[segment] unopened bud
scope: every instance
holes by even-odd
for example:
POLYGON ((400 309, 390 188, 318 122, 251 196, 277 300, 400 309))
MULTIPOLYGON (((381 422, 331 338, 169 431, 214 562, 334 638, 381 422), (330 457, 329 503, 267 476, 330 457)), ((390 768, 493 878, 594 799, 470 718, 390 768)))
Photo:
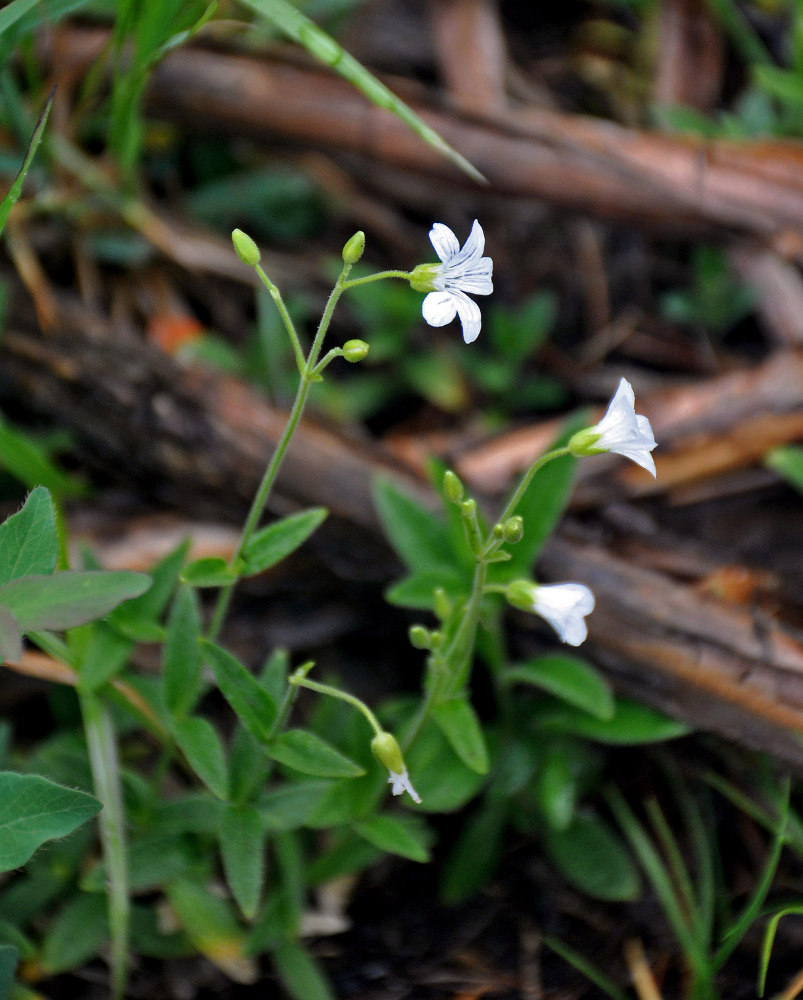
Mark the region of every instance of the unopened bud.
POLYGON ((363 254, 365 246, 365 235, 363 231, 358 231, 349 239, 343 248, 342 255, 343 259, 346 264, 355 264, 359 261, 363 254))
POLYGON ((435 613, 440 620, 445 621, 451 615, 452 609, 452 602, 443 588, 436 588, 434 592, 434 609, 435 613))
POLYGON ((524 523, 522 517, 518 516, 512 516, 505 521, 503 525, 503 534, 505 542, 512 544, 516 544, 523 538, 524 532, 524 523))
POLYGON ((260 263, 261 254, 254 240, 240 229, 235 229, 232 233, 232 240, 234 248, 240 260, 245 264, 249 266, 255 266, 260 263))
POLYGON ((365 341, 357 339, 353 339, 346 342, 343 346, 343 356, 348 362, 355 363, 363 360, 369 352, 369 346, 365 341))
POLYGON ((392 773, 401 774, 406 770, 402 753, 398 743, 394 736, 386 731, 382 731, 371 740, 371 749, 378 761, 392 773))
POLYGON ((462 517, 468 520, 476 520, 476 513, 477 505, 475 499, 468 499, 460 503, 460 510, 462 517))
POLYGON ((454 472, 448 470, 444 473, 443 484, 443 488, 444 494, 447 500, 453 503, 458 503, 463 499, 464 489, 462 482, 454 472))
POLYGON ((427 650, 431 648, 431 633, 424 626, 418 625, 412 625, 409 630, 408 635, 410 643, 414 648, 422 650, 427 650))

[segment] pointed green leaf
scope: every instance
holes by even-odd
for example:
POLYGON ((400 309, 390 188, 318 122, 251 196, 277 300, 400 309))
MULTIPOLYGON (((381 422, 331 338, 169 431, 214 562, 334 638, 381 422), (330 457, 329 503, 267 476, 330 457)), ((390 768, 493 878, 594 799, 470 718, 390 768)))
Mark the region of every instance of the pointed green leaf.
POLYGON ((269 756, 285 765, 303 773, 321 777, 335 777, 354 778, 365 774, 365 770, 349 758, 313 733, 303 730, 296 729, 284 731, 268 748, 269 756))
POLYGON ((457 696, 433 705, 431 715, 463 763, 478 774, 487 774, 489 767, 488 753, 482 730, 474 710, 463 696, 457 696))
POLYGON ((542 732, 555 732, 582 736, 605 744, 634 744, 658 742, 686 735, 692 730, 687 724, 667 717, 641 704, 617 698, 613 717, 606 720, 598 719, 567 704, 542 708, 534 722, 535 727, 542 732))
POLYGON ((96 954, 108 939, 107 901, 104 893, 82 893, 72 899, 59 913, 50 927, 44 940, 40 961, 40 966, 45 973, 51 975, 79 967, 96 954))
POLYGON ((16 619, 22 632, 39 629, 60 629, 71 628, 103 617, 123 601, 141 594, 150 586, 151 580, 144 574, 125 571, 63 571, 50 576, 33 575, 11 581, 0 587, 0 603, 8 608, 16 619))
POLYGON ((12 580, 34 574, 49 575, 55 571, 58 552, 58 542, 54 508, 49 492, 43 487, 37 487, 29 495, 22 509, 5 520, 0 526, 0 585, 12 580))
POLYGON ((401 856, 417 862, 427 862, 429 858, 426 829, 420 825, 415 827, 389 815, 376 815, 367 820, 354 823, 352 828, 368 842, 383 851, 401 856))
POLYGON ((246 918, 251 920, 256 914, 263 887, 265 871, 265 825, 258 810, 248 805, 238 806, 230 805, 222 812, 219 833, 219 839, 226 880, 238 905, 246 918))
POLYGON ((229 586, 237 580, 239 575, 225 560, 219 557, 206 557, 189 563, 185 566, 180 575, 181 583, 201 588, 217 588, 229 586))
POLYGON ((550 827, 557 831, 565 830, 573 818, 577 794, 577 784, 570 757, 560 745, 553 745, 548 748, 545 759, 536 779, 534 791, 536 800, 550 827))
POLYGON ((303 946, 293 941, 288 941, 273 950, 271 956, 277 973, 289 995, 296 1000, 335 1000, 335 996, 324 975, 313 958, 303 946))
POLYGON ((562 654, 541 657, 515 665, 505 671, 503 677, 506 683, 520 682, 537 687, 601 720, 612 719, 615 709, 613 693, 606 680, 591 664, 579 657, 562 654))
POLYGON ((201 628, 199 601, 193 588, 181 587, 177 593, 167 625, 163 658, 162 687, 165 703, 169 711, 176 717, 182 717, 191 712, 201 692, 202 686, 202 655, 199 643, 201 628))
POLYGON ((22 866, 45 841, 65 836, 96 814, 101 809, 101 802, 86 793, 63 787, 37 775, 24 775, 6 771, 0 773, 0 871, 7 871, 22 866))
POLYGON ((450 598, 455 599, 466 596, 470 589, 470 579, 454 567, 446 566, 440 569, 416 572, 403 578, 389 587, 385 593, 386 600, 393 605, 424 610, 432 610, 434 603, 434 591, 438 588, 443 589, 450 598))
POLYGON ((198 717, 174 720, 172 731, 178 745, 193 769, 212 793, 221 799, 226 799, 228 791, 228 779, 226 759, 221 741, 215 729, 206 719, 198 717))
POLYGON ((210 665, 220 690, 246 729, 258 740, 263 743, 267 742, 270 738, 272 727, 277 715, 277 706, 270 694, 261 686, 256 678, 232 655, 212 642, 202 641, 202 651, 210 665))
POLYGON ((456 567, 456 557, 450 545, 446 526, 442 519, 400 490, 392 480, 386 477, 378 477, 374 483, 374 501, 384 530, 394 549, 407 566, 416 572, 456 567))
MULTIPOLYGON (((55 87, 49 97, 37 121, 21 167, 11 187, 0 204, 0 233, 4 228, 8 217, 13 206, 18 200, 22 191, 23 183, 42 138, 46 124, 55 95, 55 87)), ((19 13, 22 5, 16 8, 18 17, 23 15, 19 13)), ((3 17, 7 27, 9 23, 7 19, 3 17)), ((6 9, 5 15, 11 13, 6 9)), ((24 9, 22 13, 28 12, 24 9)))
POLYGON ((63 471, 50 456, 49 451, 32 436, 0 419, 0 466, 29 488, 46 488, 58 500, 68 497, 87 494, 87 488, 79 478, 63 471))
POLYGON ((144 621, 158 622, 174 591, 178 577, 189 547, 189 541, 185 540, 160 561, 149 573, 153 585, 139 597, 128 601, 118 607, 111 615, 111 621, 120 628, 126 620, 140 623, 144 621))
POLYGON ((82 690, 95 691, 122 670, 130 655, 133 645, 131 641, 104 622, 100 621, 91 625, 88 640, 79 661, 78 670, 82 690))
POLYGON ((479 890, 491 879, 497 867, 502 849, 502 837, 505 825, 505 810, 496 803, 491 803, 483 807, 464 824, 457 842, 443 868, 441 875, 441 893, 445 902, 452 905, 462 902, 479 890))
POLYGON ((263 794, 256 803, 266 827, 271 832, 280 833, 298 829, 306 824, 318 806, 321 800, 333 786, 332 781, 304 781, 296 784, 290 784, 263 794))
POLYGON ((277 564, 302 545, 326 518, 328 511, 320 507, 306 510, 279 520, 256 532, 242 553, 246 565, 245 576, 260 573, 277 564))
POLYGON ((612 901, 631 901, 638 898, 640 891, 640 882, 635 865, 624 843, 612 829, 596 816, 577 814, 567 828, 559 831, 548 828, 544 834, 544 844, 546 852, 553 864, 581 891, 595 898, 612 901))

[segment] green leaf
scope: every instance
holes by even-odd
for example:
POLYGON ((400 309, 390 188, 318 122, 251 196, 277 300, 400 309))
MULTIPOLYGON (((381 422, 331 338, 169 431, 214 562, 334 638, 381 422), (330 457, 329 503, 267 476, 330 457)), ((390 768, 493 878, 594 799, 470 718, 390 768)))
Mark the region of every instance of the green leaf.
POLYGON ((258 681, 235 657, 215 644, 205 640, 201 644, 203 654, 207 657, 220 690, 246 729, 260 742, 265 743, 269 741, 272 727, 277 715, 277 706, 270 694, 260 685, 258 681))
POLYGON ((303 773, 321 777, 331 777, 354 778, 366 774, 365 769, 313 733, 303 730, 296 729, 283 732, 268 748, 269 756, 285 765, 303 773))
POLYGON ((489 768, 488 752, 480 724, 472 707, 464 696, 457 696, 433 705, 431 715, 459 757, 471 770, 483 775, 487 773, 489 768))
POLYGON ((178 590, 167 625, 163 655, 162 688, 165 704, 172 715, 182 717, 191 712, 202 690, 202 655, 199 643, 201 627, 199 601, 193 588, 183 587, 178 590))
POLYGON ((495 802, 484 806, 464 824, 459 837, 441 872, 441 895, 446 903, 454 905, 462 902, 482 888, 492 877, 497 867, 502 850, 502 837, 505 826, 505 809, 495 802))
POLYGON ((458 570, 449 566, 439 569, 413 573, 390 586, 385 593, 386 600, 393 605, 424 610, 432 610, 434 603, 434 590, 441 587, 451 599, 456 599, 465 596, 470 589, 470 579, 458 570))
POLYGON ((29 488, 46 488, 58 499, 87 494, 87 488, 81 480, 63 471, 51 458, 48 450, 33 437, 0 419, 0 466, 29 488))
POLYGON ((0 662, 17 662, 22 654, 22 638, 16 621, 8 609, 0 605, 0 662))
POLYGON ((572 821, 577 797, 577 785, 570 755, 566 752, 565 747, 552 745, 548 750, 542 766, 536 778, 534 790, 536 800, 550 827, 557 831, 564 831, 572 821))
POLYGON ((410 750, 404 753, 412 783, 421 797, 427 812, 450 812, 459 808, 475 796, 486 780, 484 776, 469 768, 459 759, 437 725, 429 720, 422 728, 410 750))
POLYGON ((110 620, 121 629, 125 622, 158 622, 172 595, 189 546, 188 540, 180 544, 149 571, 152 581, 152 586, 140 596, 121 605, 112 613, 110 620))
POLYGON ((328 511, 323 507, 309 509, 287 517, 273 523, 255 533, 243 552, 243 558, 246 564, 245 575, 252 575, 260 573, 277 564, 302 545, 327 517, 328 511))
POLYGON ((297 829, 305 825, 315 811, 324 795, 334 786, 331 781, 304 781, 264 793, 259 799, 256 805, 262 815, 265 826, 270 832, 281 833, 297 829))
POLYGON ((45 778, 35 775, 24 775, 6 771, 0 773, 0 871, 7 871, 22 866, 45 841, 66 836, 97 813, 102 804, 89 794, 61 786, 45 778))
POLYGON ((623 699, 616 699, 614 716, 607 720, 597 719, 585 712, 566 705, 542 708, 534 722, 534 727, 541 732, 555 732, 577 735, 608 744, 636 744, 658 742, 686 735, 692 730, 687 724, 667 717, 641 704, 623 699))
POLYGON ((181 582, 185 584, 200 588, 217 588, 229 586, 239 578, 239 574, 236 569, 230 568, 226 560, 219 557, 206 557, 189 563, 185 566, 180 575, 181 582))
POLYGON ((219 839, 223 864, 227 882, 238 905, 246 918, 251 920, 256 914, 263 887, 265 872, 265 825, 259 811, 250 805, 230 805, 222 812, 219 833, 219 839))
POLYGON ((108 929, 107 906, 105 894, 97 893, 88 894, 82 893, 70 901, 59 913, 49 929, 44 941, 40 958, 40 967, 48 976, 79 967, 96 954, 108 939, 108 929))
POLYGON ((636 900, 640 893, 640 882, 636 868, 624 843, 611 828, 595 815, 577 814, 569 826, 561 831, 547 828, 544 833, 544 846, 549 859, 575 886, 588 895, 602 900, 622 902, 636 900))
POLYGON ((306 949, 298 943, 288 941, 273 950, 271 956, 276 972, 290 996, 297 1000, 335 1000, 334 994, 318 965, 306 949))
POLYGON ((33 575, 4 584, 0 589, 0 603, 9 609, 16 619, 23 634, 37 629, 60 629, 71 628, 103 617, 124 600, 141 595, 151 584, 150 578, 144 574, 125 571, 63 571, 50 576, 33 575))
POLYGON ((55 571, 58 553, 58 542, 54 508, 50 495, 44 487, 37 487, 29 495, 22 509, 5 520, 0 527, 0 585, 12 580, 34 574, 49 575, 55 571))
POLYGON ((393 548, 408 567, 415 572, 432 571, 455 566, 455 556, 449 543, 447 528, 442 519, 400 490, 391 479, 381 476, 374 480, 374 501, 384 530, 393 548))
POLYGON ((402 821, 390 815, 382 814, 353 824, 353 829, 369 843, 387 853, 395 854, 421 863, 429 861, 427 829, 421 825, 402 821))
POLYGON ((803 493, 803 447, 797 446, 788 446, 773 450, 767 455, 765 460, 767 465, 782 476, 799 491, 803 493))
POLYGON ((515 665, 504 671, 503 678, 506 683, 520 682, 534 686, 601 720, 610 720, 614 717, 615 707, 613 694, 607 682, 591 664, 579 657, 562 654, 541 657, 515 665))
POLYGON ((100 621, 90 625, 87 643, 79 659, 78 671, 82 689, 89 691, 95 691, 122 670, 128 660, 133 646, 132 642, 104 622, 100 621))
MULTIPOLYGON (((22 165, 12 185, 0 205, 0 233, 3 230, 12 207, 18 200, 21 194, 24 180, 43 135, 47 120, 55 95, 55 87, 49 97, 38 119, 24 157, 22 165)), ((0 15, 0 32, 8 27, 10 23, 8 19, 9 11, 7 10, 0 15)), ((18 6, 17 11, 17 18, 27 12, 27 7, 21 12, 18 6)))
POLYGON ((221 741, 215 729, 205 718, 192 717, 173 721, 172 731, 177 743, 195 772, 214 795, 221 799, 226 799, 228 791, 228 779, 226 759, 221 741))

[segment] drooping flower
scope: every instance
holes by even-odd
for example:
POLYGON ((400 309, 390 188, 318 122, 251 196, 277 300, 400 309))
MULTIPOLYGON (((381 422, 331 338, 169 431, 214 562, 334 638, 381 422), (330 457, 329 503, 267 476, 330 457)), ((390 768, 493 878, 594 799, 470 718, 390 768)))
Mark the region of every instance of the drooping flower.
POLYGON ((539 585, 527 580, 518 580, 508 585, 505 593, 508 601, 516 607, 536 613, 550 624, 564 643, 573 646, 580 646, 587 637, 587 628, 584 618, 595 608, 595 600, 593 592, 583 584, 571 582, 552 585, 539 585))
POLYGON ((375 736, 371 743, 372 751, 381 764, 388 769, 389 774, 388 783, 392 785, 391 790, 394 796, 402 795, 406 791, 417 805, 421 803, 421 799, 415 790, 411 783, 401 750, 395 737, 386 731, 381 731, 375 736))
POLYGON ((574 435, 568 446, 574 455, 583 456, 609 452, 613 452, 626 457, 656 476, 655 462, 650 452, 657 446, 650 423, 647 417, 635 413, 635 397, 631 384, 622 378, 604 416, 595 426, 581 431, 574 435))
POLYGON ((478 337, 481 327, 481 315, 479 307, 466 293, 477 295, 489 295, 493 290, 492 275, 493 263, 491 258, 482 256, 485 242, 483 230, 478 221, 474 220, 470 234, 462 248, 453 230, 441 223, 435 223, 428 234, 441 263, 419 265, 411 272, 410 283, 415 290, 427 293, 422 305, 422 315, 429 325, 440 327, 452 321, 458 315, 462 325, 464 342, 471 343, 478 337))

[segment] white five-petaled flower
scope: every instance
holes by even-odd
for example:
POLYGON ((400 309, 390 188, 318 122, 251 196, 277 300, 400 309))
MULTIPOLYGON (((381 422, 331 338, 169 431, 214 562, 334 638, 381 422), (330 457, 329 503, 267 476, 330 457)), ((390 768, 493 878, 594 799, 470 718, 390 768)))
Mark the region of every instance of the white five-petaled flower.
POLYGON ((394 796, 401 796, 406 790, 415 803, 420 804, 421 799, 410 782, 409 775, 405 767, 400 774, 393 771, 389 772, 388 783, 392 786, 391 791, 394 796))
POLYGON ((478 337, 481 327, 480 307, 466 294, 487 295, 493 291, 492 275, 493 263, 491 258, 482 256, 485 242, 483 230, 478 221, 474 220, 470 234, 462 248, 453 230, 441 223, 435 223, 428 234, 441 263, 418 265, 410 275, 411 286, 419 291, 428 292, 422 304, 422 315, 429 325, 440 327, 452 321, 458 314, 462 325, 464 342, 471 343, 478 337))
POLYGON ((595 604, 594 593, 585 585, 577 583, 563 583, 558 585, 536 586, 532 601, 532 610, 547 621, 554 628, 562 642, 575 647, 581 645, 587 637, 587 628, 584 618, 593 611, 595 604))
POLYGON ((650 423, 647 417, 635 413, 635 397, 631 384, 622 378, 603 418, 593 427, 578 432, 569 443, 570 450, 577 455, 589 455, 604 452, 613 452, 626 457, 656 476, 655 462, 650 452, 657 446, 650 423))

